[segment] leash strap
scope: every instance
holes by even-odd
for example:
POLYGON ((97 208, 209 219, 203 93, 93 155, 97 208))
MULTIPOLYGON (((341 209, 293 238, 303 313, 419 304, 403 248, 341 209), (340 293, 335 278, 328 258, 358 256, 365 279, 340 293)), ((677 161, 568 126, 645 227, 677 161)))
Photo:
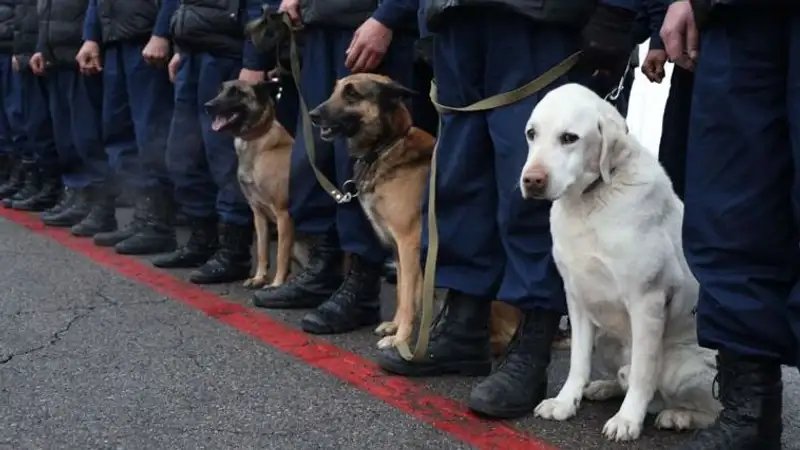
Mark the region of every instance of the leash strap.
MULTIPOLYGON (((396 348, 404 359, 417 362, 425 360, 431 332, 435 291, 435 278, 439 244, 439 237, 435 211, 436 207, 436 191, 438 142, 437 138, 432 158, 429 178, 428 209, 428 248, 423 276, 422 312, 418 329, 418 335, 413 353, 407 343, 399 343, 396 348)), ((440 115, 457 112, 479 112, 508 106, 535 94, 569 72, 579 60, 581 51, 573 54, 535 79, 521 87, 512 91, 498 94, 463 107, 450 107, 438 103, 436 86, 435 82, 431 82, 430 99, 440 115)), ((349 202, 354 196, 350 193, 342 193, 315 165, 316 157, 312 126, 307 105, 300 89, 301 67, 296 35, 297 29, 285 13, 282 19, 284 24, 290 31, 290 57, 292 77, 298 92, 301 111, 302 133, 309 162, 320 185, 338 204, 349 202)), ((442 128, 442 121, 440 116, 438 127, 440 135, 442 128)))

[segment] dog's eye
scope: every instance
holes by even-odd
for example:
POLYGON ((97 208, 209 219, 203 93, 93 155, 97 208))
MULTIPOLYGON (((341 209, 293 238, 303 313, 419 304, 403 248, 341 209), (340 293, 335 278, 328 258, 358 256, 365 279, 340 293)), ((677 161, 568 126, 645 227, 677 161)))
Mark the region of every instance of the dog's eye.
POLYGON ((356 101, 361 99, 361 94, 352 86, 354 85, 347 83, 343 88, 343 96, 349 101, 356 101))
POLYGON ((526 137, 528 141, 532 141, 534 140, 536 136, 536 132, 535 129, 531 128, 527 130, 526 131, 526 137))
POLYGON ((579 136, 573 133, 566 132, 561 134, 560 138, 561 144, 566 145, 571 144, 575 142, 579 139, 579 136))

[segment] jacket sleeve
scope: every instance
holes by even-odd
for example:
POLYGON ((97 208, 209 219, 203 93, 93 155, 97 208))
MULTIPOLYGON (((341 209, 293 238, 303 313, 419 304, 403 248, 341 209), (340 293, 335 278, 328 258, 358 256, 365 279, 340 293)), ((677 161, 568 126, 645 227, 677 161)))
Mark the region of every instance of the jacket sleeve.
POLYGON ((599 3, 606 6, 622 8, 626 9, 630 11, 637 12, 641 10, 641 2, 645 0, 600 0, 599 3))
POLYGON ((160 9, 156 18, 152 35, 155 36, 169 39, 171 36, 171 19, 178 7, 178 0, 162 0, 160 9))
POLYGON ((99 20, 97 6, 97 0, 89 0, 84 20, 83 29, 83 41, 89 41, 100 42, 102 38, 102 32, 99 20))
POLYGON ((663 49, 663 43, 660 37, 660 30, 663 23, 670 0, 642 0, 644 8, 648 17, 650 33, 650 50, 663 49))
POLYGON ((393 30, 403 26, 404 24, 415 23, 417 19, 417 14, 419 7, 419 0, 383 0, 379 5, 372 17, 380 23, 393 30))
MULTIPOLYGON (((246 36, 244 44, 242 68, 255 71, 262 71, 266 70, 266 60, 265 55, 258 51, 250 38, 246 36)), ((245 10, 246 24, 261 17, 263 10, 261 1, 257 0, 245 0, 245 10)))

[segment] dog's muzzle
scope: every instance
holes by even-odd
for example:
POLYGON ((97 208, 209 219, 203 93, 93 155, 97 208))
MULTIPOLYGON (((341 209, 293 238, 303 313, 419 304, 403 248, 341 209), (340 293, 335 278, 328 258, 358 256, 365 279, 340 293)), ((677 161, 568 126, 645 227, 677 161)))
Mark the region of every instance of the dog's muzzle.
POLYGON ((548 182, 548 175, 546 170, 540 166, 533 166, 522 174, 521 181, 521 188, 523 192, 523 197, 526 197, 538 199, 544 198, 547 190, 548 182))

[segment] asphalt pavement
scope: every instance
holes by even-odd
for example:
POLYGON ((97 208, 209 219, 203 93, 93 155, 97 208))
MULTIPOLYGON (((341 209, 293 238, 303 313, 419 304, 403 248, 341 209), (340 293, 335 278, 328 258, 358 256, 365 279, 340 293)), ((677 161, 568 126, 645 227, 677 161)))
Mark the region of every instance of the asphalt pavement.
MULTIPOLYGON (((133 449, 138 450, 193 449, 393 449, 665 449, 688 435, 656 430, 650 423, 640 441, 624 444, 607 442, 600 433, 604 422, 613 415, 619 403, 584 404, 577 418, 561 423, 529 418, 503 423, 482 420, 468 413, 462 403, 477 380, 455 377, 412 380, 382 375, 372 362, 377 338, 368 330, 322 338, 309 337, 297 328, 304 311, 252 310, 249 291, 238 284, 197 288, 185 281, 188 271, 162 271, 151 267, 148 260, 119 256, 58 230, 42 228, 34 216, 6 210, 0 213, 0 449, 133 449)), ((785 369, 784 449, 798 449, 799 380, 796 369, 785 369)), ((555 395, 566 376, 569 354, 560 351, 553 359, 550 390, 555 395)), ((392 312, 394 287, 387 284, 382 294, 387 318, 392 312)), ((120 210, 123 221, 130 214, 120 210)))

